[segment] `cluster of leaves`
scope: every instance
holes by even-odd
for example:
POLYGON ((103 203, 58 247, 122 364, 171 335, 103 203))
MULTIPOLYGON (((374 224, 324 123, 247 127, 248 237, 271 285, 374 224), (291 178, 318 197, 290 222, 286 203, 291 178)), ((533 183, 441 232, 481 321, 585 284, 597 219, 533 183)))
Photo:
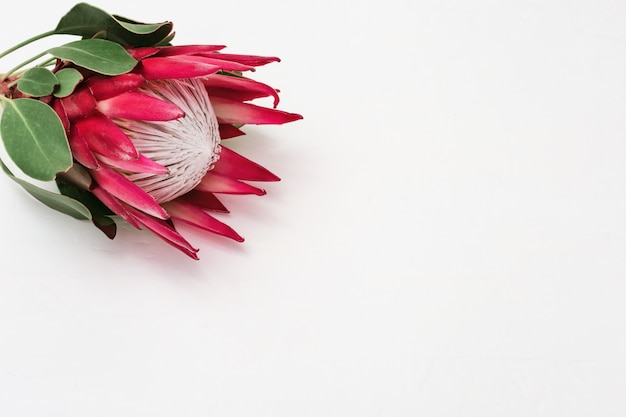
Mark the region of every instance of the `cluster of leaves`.
POLYGON ((0 81, 4 80, 14 72, 39 59, 46 57, 46 61, 21 73, 11 85, 19 90, 21 98, 8 98, 0 94, 0 103, 3 107, 0 123, 0 134, 9 157, 26 176, 42 181, 56 181, 61 194, 42 189, 23 179, 16 177, 1 160, 2 170, 33 196, 50 207, 80 219, 90 219, 110 237, 115 235, 115 223, 106 216, 108 212, 92 195, 69 182, 62 180, 60 174, 68 172, 74 165, 65 130, 58 116, 46 102, 48 97, 65 97, 71 94, 83 79, 81 69, 112 76, 130 72, 138 62, 125 50, 125 46, 142 47, 168 44, 173 37, 172 22, 149 24, 106 13, 102 10, 85 3, 79 3, 63 16, 54 30, 46 32, 20 44, 0 55, 0 58, 33 41, 52 35, 80 35, 80 40, 46 50, 8 73, 0 81))

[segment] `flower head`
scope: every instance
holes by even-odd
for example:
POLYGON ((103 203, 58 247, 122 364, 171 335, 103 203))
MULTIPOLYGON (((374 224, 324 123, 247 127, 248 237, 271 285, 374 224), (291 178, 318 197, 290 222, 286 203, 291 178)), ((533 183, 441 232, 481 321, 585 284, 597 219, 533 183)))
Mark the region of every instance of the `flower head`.
POLYGON ((277 90, 243 75, 258 66, 280 60, 275 57, 223 53, 223 45, 134 45, 121 42, 124 54, 133 60, 128 70, 111 73, 71 57, 58 57, 52 75, 67 71, 78 77, 68 94, 30 95, 28 85, 21 91, 18 76, 3 84, 4 103, 19 97, 35 98, 53 111, 60 122, 73 163, 63 170, 53 172, 67 205, 85 205, 93 222, 112 238, 115 234, 115 226, 109 216, 115 214, 136 228, 145 228, 194 259, 198 251, 175 228, 177 221, 239 241, 244 241, 234 230, 211 215, 211 211, 227 211, 216 195, 221 193, 264 195, 265 191, 245 181, 278 181, 278 177, 266 169, 229 149, 222 140, 244 134, 240 127, 247 124, 280 124, 301 119, 300 115, 277 110, 279 99, 277 90), (252 99, 273 97, 273 109, 253 104, 252 99))

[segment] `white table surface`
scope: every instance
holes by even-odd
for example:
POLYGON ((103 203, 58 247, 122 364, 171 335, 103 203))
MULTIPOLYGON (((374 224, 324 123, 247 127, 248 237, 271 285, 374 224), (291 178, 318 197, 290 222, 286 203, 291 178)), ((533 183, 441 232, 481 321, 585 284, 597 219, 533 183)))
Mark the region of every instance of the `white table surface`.
MULTIPOLYGON (((8 178, 0 178, 2 201, 0 304, 0 416, 108 417, 175 416, 343 417, 466 416, 486 417, 625 416, 626 408, 626 1, 500 1, 482 0, 354 2, 344 0, 298 3, 277 0, 198 3, 194 0, 161 3, 113 0, 95 4, 110 12, 147 21, 174 20, 178 43, 221 43, 231 52, 281 56, 283 62, 258 69, 254 77, 282 89, 280 109, 302 113, 306 119, 285 126, 249 127, 247 137, 233 141, 237 150, 275 171, 284 181, 266 186, 267 196, 225 198, 233 213, 223 218, 246 238, 244 245, 182 229, 200 250, 201 261, 194 262, 151 235, 122 227, 112 242, 92 226, 44 208, 8 178)), ((21 1, 3 12, 0 50, 52 27, 74 2, 21 1)))

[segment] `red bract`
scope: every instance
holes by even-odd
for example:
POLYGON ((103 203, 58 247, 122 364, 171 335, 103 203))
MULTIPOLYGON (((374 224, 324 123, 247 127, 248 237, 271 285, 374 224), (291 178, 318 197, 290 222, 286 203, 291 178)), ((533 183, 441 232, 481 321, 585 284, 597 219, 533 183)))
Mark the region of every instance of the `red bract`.
POLYGON ((198 259, 197 250, 178 233, 174 225, 179 221, 239 241, 244 241, 234 230, 210 215, 209 211, 227 211, 215 194, 266 194, 263 190, 243 181, 278 181, 278 177, 259 165, 225 147, 221 140, 244 134, 239 128, 245 124, 280 124, 301 119, 300 115, 277 110, 278 94, 272 87, 243 76, 243 72, 274 61, 279 58, 220 53, 222 46, 202 45, 187 45, 128 49, 138 64, 132 72, 118 76, 86 75, 85 80, 70 96, 54 100, 51 105, 63 122, 75 162, 86 168, 93 179, 89 190, 115 214, 137 228, 145 228, 194 259, 198 259), (248 101, 264 97, 273 97, 274 108, 261 107, 248 101))

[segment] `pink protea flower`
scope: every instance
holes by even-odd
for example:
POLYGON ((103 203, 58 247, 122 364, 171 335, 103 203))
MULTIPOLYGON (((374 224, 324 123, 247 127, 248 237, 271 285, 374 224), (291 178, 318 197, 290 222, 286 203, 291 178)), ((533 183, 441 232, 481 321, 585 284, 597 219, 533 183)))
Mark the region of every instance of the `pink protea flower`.
POLYGON ((243 75, 259 66, 278 61, 276 57, 224 53, 221 45, 173 45, 173 22, 145 23, 111 14, 86 3, 78 3, 61 18, 55 28, 36 35, 0 53, 0 58, 47 36, 74 35, 82 39, 45 50, 0 76, 0 136, 9 157, 23 175, 35 180, 56 182, 58 193, 15 175, 0 157, 0 168, 34 197, 49 207, 79 219, 89 219, 111 239, 116 235, 116 223, 111 217, 116 215, 138 229, 147 229, 192 258, 198 259, 197 250, 176 229, 177 222, 184 222, 201 229, 239 241, 244 239, 230 227, 208 213, 215 211, 228 212, 216 194, 265 194, 264 190, 247 182, 278 181, 275 174, 224 146, 223 140, 244 134, 240 128, 247 124, 280 124, 301 119, 300 115, 277 110, 278 90, 243 75), (259 98, 273 99, 273 108, 260 106, 251 102, 259 98), (24 68, 38 60, 42 60, 31 68, 24 68))
POLYGON ((181 221, 201 229, 239 241, 244 239, 231 228, 210 215, 208 211, 227 211, 215 194, 248 194, 263 195, 266 191, 243 181, 279 181, 278 177, 266 169, 224 146, 222 140, 244 134, 239 128, 245 124, 280 124, 301 119, 300 115, 276 110, 279 99, 276 89, 241 75, 257 66, 280 60, 275 57, 268 57, 222 53, 223 46, 203 45, 126 48, 130 55, 139 62, 131 72, 113 77, 82 70, 85 79, 70 96, 52 99, 50 104, 61 120, 66 131, 75 165, 66 176, 84 168, 92 178, 74 182, 86 188, 114 213, 136 228, 145 228, 194 259, 198 259, 197 250, 175 228, 176 222, 181 221), (275 108, 266 108, 248 102, 261 97, 273 97, 275 108))

